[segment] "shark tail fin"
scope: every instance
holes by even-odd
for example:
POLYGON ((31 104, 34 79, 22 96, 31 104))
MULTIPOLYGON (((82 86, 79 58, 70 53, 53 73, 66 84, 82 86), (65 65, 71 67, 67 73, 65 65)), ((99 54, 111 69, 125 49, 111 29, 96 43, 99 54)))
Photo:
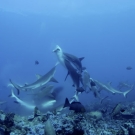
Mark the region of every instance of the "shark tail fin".
POLYGON ((13 83, 11 79, 9 79, 10 83, 16 88, 18 96, 20 93, 20 88, 22 88, 18 85, 17 84, 13 83))
POLYGON ((63 108, 68 107, 70 107, 70 103, 68 99, 68 98, 65 99, 65 103, 63 107, 63 108))
POLYGON ((134 85, 132 85, 131 89, 124 92, 123 91, 123 96, 126 97, 128 93, 134 89, 134 85))
POLYGON ((14 91, 13 93, 13 89, 11 89, 11 93, 10 97, 14 98, 15 96, 14 91))
POLYGON ((7 86, 8 87, 14 88, 14 85, 12 83, 8 83, 7 86))

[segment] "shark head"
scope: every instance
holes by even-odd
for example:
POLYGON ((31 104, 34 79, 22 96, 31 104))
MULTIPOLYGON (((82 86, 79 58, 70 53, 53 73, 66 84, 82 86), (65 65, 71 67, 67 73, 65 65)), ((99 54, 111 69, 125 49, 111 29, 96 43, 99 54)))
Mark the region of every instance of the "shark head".
POLYGON ((52 51, 57 54, 62 53, 63 53, 63 52, 60 46, 58 45, 56 45, 55 49, 52 51))
POLYGON ((53 51, 56 55, 58 60, 61 64, 65 66, 64 61, 65 57, 64 59, 64 55, 63 52, 60 46, 56 45, 55 49, 53 51))

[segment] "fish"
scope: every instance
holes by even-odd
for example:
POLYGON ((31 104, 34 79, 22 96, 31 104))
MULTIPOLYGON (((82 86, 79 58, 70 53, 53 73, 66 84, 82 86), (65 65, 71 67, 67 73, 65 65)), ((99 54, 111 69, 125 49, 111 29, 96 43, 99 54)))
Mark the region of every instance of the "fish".
POLYGON ((71 65, 69 61, 65 60, 65 64, 68 70, 68 73, 65 79, 65 81, 67 77, 69 74, 73 82, 73 85, 76 89, 80 87, 81 76, 82 75, 78 73, 75 68, 71 65))
POLYGON ((13 102, 16 103, 17 103, 27 108, 28 109, 33 110, 35 107, 35 105, 32 105, 25 102, 20 99, 14 94, 13 90, 11 90, 11 96, 9 96, 16 99, 17 100, 13 102))
POLYGON ((20 90, 30 90, 38 88, 48 83, 49 82, 53 82, 58 83, 58 81, 53 77, 55 73, 56 69, 56 67, 58 63, 50 70, 48 71, 50 72, 48 72, 44 75, 40 77, 38 78, 40 79, 38 79, 34 82, 30 84, 25 84, 24 86, 20 86, 13 82, 12 82, 11 78, 10 80, 11 84, 17 89, 18 96, 20 92, 20 90))
POLYGON ((133 67, 129 66, 125 68, 128 70, 131 70, 132 68, 133 67))
POLYGON ((125 97, 126 97, 128 93, 134 89, 134 86, 131 86, 133 87, 128 90, 124 92, 120 91, 116 89, 111 86, 111 82, 110 82, 106 85, 96 80, 93 81, 99 86, 99 88, 110 92, 114 94, 117 94, 115 93, 120 94, 121 94, 125 97))
POLYGON ((35 65, 38 65, 39 63, 40 62, 36 60, 35 63, 35 65))
MULTIPOLYGON (((65 108, 63 108, 64 104, 65 103, 61 104, 60 104, 54 107, 53 110, 54 114, 61 114, 62 112, 65 108)), ((70 103, 71 103, 76 100, 73 98, 71 98, 69 102, 70 103)))
POLYGON ((69 110, 72 110, 76 113, 82 113, 86 111, 84 106, 79 102, 76 102, 74 101, 70 103, 68 99, 68 98, 65 99, 65 103, 63 107, 63 108, 68 107, 69 107, 69 110))
POLYGON ((83 57, 79 58, 74 55, 67 53, 63 52, 62 48, 61 47, 57 45, 55 49, 53 51, 56 55, 60 63, 65 67, 66 67, 64 61, 66 60, 70 62, 71 64, 72 62, 72 66, 76 69, 78 69, 76 70, 80 73, 82 73, 83 70, 87 68, 83 67, 82 68, 82 64, 81 61, 85 58, 83 57))

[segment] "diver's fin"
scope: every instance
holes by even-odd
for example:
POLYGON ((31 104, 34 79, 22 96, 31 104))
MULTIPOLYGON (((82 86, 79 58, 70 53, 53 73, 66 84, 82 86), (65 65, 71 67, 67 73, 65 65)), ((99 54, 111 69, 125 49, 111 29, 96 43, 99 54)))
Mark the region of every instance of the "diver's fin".
POLYGON ((65 82, 69 74, 69 70, 65 78, 65 82))
POLYGON ((81 61, 85 58, 83 57, 79 58, 79 60, 81 61))
POLYGON ((49 80, 52 82, 58 83, 58 81, 53 77, 49 80))
POLYGON ((63 108, 68 107, 70 106, 70 102, 69 102, 68 98, 65 99, 65 103, 63 107, 63 108))

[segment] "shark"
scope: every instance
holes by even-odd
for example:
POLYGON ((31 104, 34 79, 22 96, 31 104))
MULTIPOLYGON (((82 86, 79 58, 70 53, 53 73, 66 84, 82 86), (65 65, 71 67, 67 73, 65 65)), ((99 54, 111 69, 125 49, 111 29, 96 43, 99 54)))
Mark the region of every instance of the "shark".
POLYGON ((101 99, 101 97, 100 97, 98 88, 96 84, 92 78, 90 78, 90 82, 91 88, 90 89, 93 93, 95 97, 101 99))
POLYGON ((41 104, 43 105, 40 105, 44 108, 48 108, 49 107, 54 106, 54 105, 56 102, 56 100, 52 99, 53 100, 49 100, 41 104))
POLYGON ((44 87, 40 90, 38 90, 38 91, 33 93, 33 92, 28 95, 31 95, 32 96, 34 100, 39 101, 44 100, 45 97, 55 98, 53 94, 52 93, 53 86, 52 85, 48 85, 44 87))
POLYGON ((75 68, 74 70, 74 68, 67 59, 66 61, 65 59, 65 64, 67 68, 68 72, 68 73, 65 79, 65 81, 67 77, 69 74, 73 82, 73 85, 76 89, 80 87, 81 75, 82 74, 79 74, 76 70, 75 68))
POLYGON ((119 82, 118 88, 120 89, 123 88, 130 88, 134 85, 131 85, 126 82, 119 82))
POLYGON ((23 106, 27 108, 27 109, 34 110, 34 108, 37 106, 29 104, 25 102, 20 99, 14 94, 13 90, 11 90, 11 94, 10 97, 15 98, 16 102, 23 106))
POLYGON ((30 84, 25 84, 24 86, 20 86, 13 82, 12 81, 10 78, 10 82, 17 90, 18 96, 19 94, 21 89, 22 90, 30 90, 38 88, 48 83, 49 82, 53 82, 58 83, 58 81, 53 77, 55 73, 56 69, 56 67, 58 64, 57 62, 56 65, 44 75, 39 77, 36 81, 30 84))
POLYGON ((85 70, 84 69, 82 76, 82 81, 81 81, 85 90, 86 92, 88 87, 89 91, 91 89, 90 80, 90 74, 85 70))
POLYGON ((110 92, 114 94, 117 94, 115 93, 120 94, 121 94, 125 97, 126 97, 128 93, 134 89, 134 86, 131 86, 133 87, 128 90, 124 92, 120 91, 116 89, 111 86, 111 82, 110 82, 106 85, 96 80, 93 81, 99 86, 99 88, 110 92))
POLYGON ((65 63, 63 62, 66 60, 68 60, 72 65, 75 69, 78 69, 76 70, 80 73, 82 73, 82 72, 85 68, 86 67, 82 67, 82 63, 80 62, 85 58, 83 57, 79 58, 74 55, 64 52, 63 51, 61 47, 57 45, 56 44, 56 48, 52 51, 56 54, 57 57, 59 62, 65 67, 66 67, 65 63))

